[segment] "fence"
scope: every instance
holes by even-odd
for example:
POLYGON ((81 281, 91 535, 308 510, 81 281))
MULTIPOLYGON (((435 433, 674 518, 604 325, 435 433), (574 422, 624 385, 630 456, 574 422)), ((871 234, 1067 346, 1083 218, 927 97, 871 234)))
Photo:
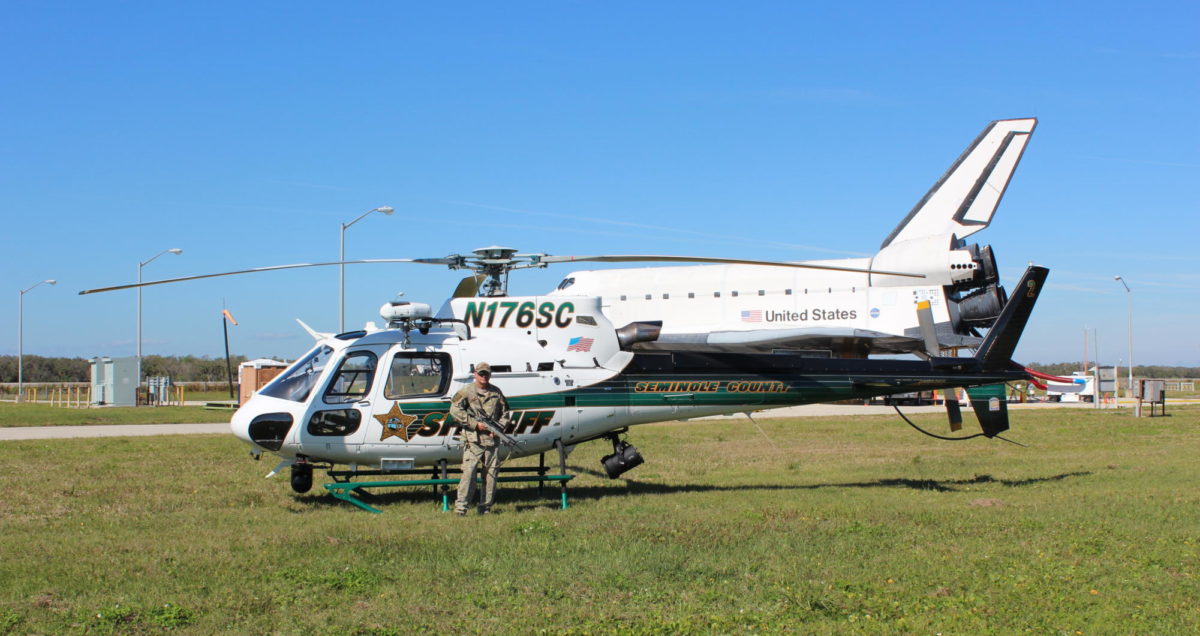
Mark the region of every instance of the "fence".
MULTIPOLYGON (((84 408, 92 405, 92 384, 85 382, 72 382, 52 383, 46 382, 30 383, 26 382, 21 388, 22 394, 18 395, 18 383, 0 383, 0 399, 7 401, 45 404, 58 407, 84 408)), ((189 393, 216 390, 224 390, 228 387, 226 382, 183 382, 168 386, 157 386, 153 392, 144 387, 138 393, 138 405, 183 405, 189 393)))

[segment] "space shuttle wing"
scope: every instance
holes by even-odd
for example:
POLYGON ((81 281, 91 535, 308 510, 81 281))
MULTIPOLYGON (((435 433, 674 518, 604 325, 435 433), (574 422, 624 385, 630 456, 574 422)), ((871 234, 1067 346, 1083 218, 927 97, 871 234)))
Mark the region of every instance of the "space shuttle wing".
POLYGON ((761 353, 782 352, 809 353, 817 355, 851 355, 864 357, 871 354, 902 354, 923 350, 923 341, 919 338, 853 328, 797 328, 793 329, 770 329, 682 333, 663 333, 654 341, 637 343, 634 348, 640 351, 700 351, 761 353))
POLYGON ((881 249, 896 241, 903 241, 928 236, 953 234, 960 239, 987 227, 1004 193, 1037 123, 1035 118, 992 121, 882 243, 881 249))

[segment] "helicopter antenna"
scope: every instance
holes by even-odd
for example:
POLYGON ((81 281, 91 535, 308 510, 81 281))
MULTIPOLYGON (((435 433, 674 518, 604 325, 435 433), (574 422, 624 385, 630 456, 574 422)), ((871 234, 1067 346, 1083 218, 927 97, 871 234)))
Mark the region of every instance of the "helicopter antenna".
POLYGON ((771 438, 771 437, 767 435, 763 429, 759 424, 752 416, 751 412, 748 411, 743 413, 754 425, 767 441, 777 450, 779 450, 779 448, 771 438))

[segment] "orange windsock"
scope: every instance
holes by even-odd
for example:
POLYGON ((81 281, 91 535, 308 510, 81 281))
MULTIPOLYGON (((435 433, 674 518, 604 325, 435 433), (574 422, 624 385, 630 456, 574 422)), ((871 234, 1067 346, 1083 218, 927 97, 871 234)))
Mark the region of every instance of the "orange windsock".
POLYGON ((230 322, 236 326, 238 325, 237 321, 233 317, 227 309, 223 309, 222 312, 225 318, 230 322))

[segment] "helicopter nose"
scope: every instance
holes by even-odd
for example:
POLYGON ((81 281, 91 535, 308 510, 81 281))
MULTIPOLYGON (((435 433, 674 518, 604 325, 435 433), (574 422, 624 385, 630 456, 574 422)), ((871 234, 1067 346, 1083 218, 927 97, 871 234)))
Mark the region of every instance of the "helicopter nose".
POLYGON ((239 409, 231 419, 230 424, 231 431, 236 438, 248 443, 253 443, 249 431, 249 426, 251 418, 244 413, 244 409, 239 409))
POLYGON ((248 408, 244 406, 235 413, 231 420, 230 426, 233 434, 239 439, 264 450, 278 452, 282 447, 287 436, 292 428, 294 420, 293 415, 287 412, 265 412, 260 408, 248 408))

